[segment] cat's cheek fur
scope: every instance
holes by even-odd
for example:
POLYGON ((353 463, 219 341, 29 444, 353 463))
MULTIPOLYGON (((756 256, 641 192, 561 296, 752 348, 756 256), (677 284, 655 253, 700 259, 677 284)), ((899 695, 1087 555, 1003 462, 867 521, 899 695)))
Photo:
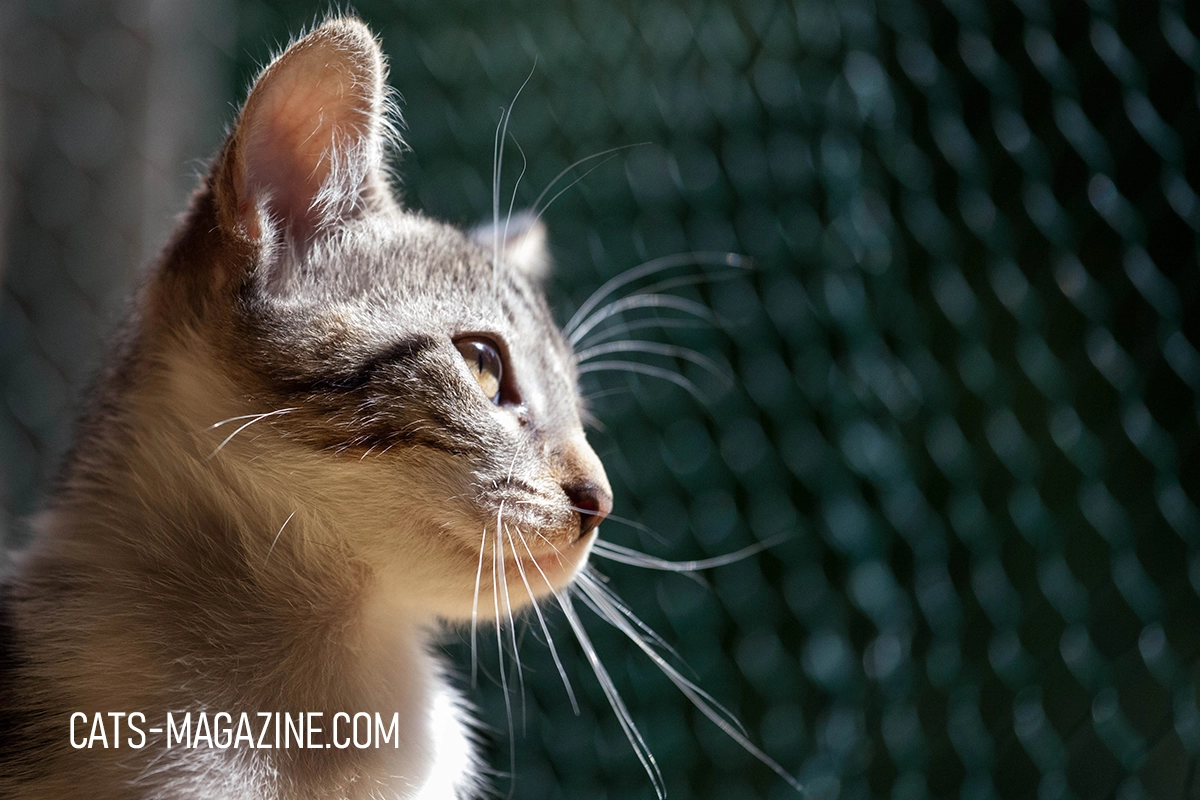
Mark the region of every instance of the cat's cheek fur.
MULTIPOLYGON (((225 375, 203 341, 196 339, 179 343, 161 358, 167 379, 160 390, 141 399, 147 417, 175 421, 158 427, 150 453, 174 452, 174 465, 205 463, 211 468, 180 477, 201 494, 226 495, 231 483, 252 500, 263 522, 240 544, 248 560, 266 570, 325 570, 338 558, 368 565, 382 595, 394 597, 398 618, 499 619, 568 585, 585 563, 596 537, 575 538, 568 516, 568 533, 527 533, 511 528, 498 544, 495 517, 473 497, 477 490, 460 460, 439 451, 416 447, 405 450, 402 458, 371 458, 316 450, 287 438, 285 413, 255 421, 252 415, 280 409, 248 408, 238 401, 234 383, 225 375), (206 490, 197 483, 220 479, 206 490), (547 534, 558 542, 547 547, 547 534), (214 420, 196 427, 194 420, 214 420)), ((590 465, 592 450, 580 439, 561 448, 569 462, 590 465)), ((168 475, 173 466, 145 463, 145 474, 168 475)))

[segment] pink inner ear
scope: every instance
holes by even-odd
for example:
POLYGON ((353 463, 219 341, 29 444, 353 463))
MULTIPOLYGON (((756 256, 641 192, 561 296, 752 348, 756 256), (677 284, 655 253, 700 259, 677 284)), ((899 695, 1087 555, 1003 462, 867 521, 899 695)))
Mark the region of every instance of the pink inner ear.
POLYGON ((262 208, 297 241, 304 242, 322 225, 351 210, 359 196, 367 173, 377 156, 374 130, 379 80, 377 56, 345 48, 344 43, 327 40, 304 40, 286 53, 264 73, 251 95, 240 124, 240 168, 237 182, 238 212, 250 236, 261 235, 257 211, 262 208))

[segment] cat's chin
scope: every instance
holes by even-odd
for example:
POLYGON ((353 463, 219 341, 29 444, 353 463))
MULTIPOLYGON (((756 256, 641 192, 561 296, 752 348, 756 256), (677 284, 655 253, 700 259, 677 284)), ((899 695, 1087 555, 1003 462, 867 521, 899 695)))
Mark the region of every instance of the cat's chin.
POLYGON ((522 543, 520 556, 505 542, 503 548, 492 549, 491 543, 482 550, 463 548, 459 565, 467 569, 459 575, 454 588, 440 596, 436 612, 439 617, 451 621, 490 620, 506 620, 510 612, 514 614, 534 603, 561 591, 571 583, 586 563, 597 536, 594 531, 567 544, 552 546, 539 537, 538 544, 530 543, 528 548, 522 543))
POLYGON ((517 577, 521 589, 529 588, 525 593, 533 592, 536 599, 561 589, 572 581, 577 573, 585 564, 596 537, 593 532, 566 546, 552 549, 545 548, 540 553, 506 554, 503 563, 505 575, 511 585, 513 577, 517 577), (517 575, 512 575, 515 568, 517 575))

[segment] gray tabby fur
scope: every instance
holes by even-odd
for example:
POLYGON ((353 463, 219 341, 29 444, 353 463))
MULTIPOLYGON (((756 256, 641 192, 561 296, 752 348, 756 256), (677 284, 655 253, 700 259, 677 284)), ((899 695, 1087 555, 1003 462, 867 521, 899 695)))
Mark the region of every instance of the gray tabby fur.
POLYGON ((383 60, 373 36, 357 21, 337 18, 295 43, 264 71, 179 230, 139 292, 134 312, 92 392, 59 483, 34 523, 36 537, 5 578, 0 613, 0 798, 40 799, 219 798, 447 798, 475 796, 482 788, 467 713, 430 647, 447 621, 493 620, 571 582, 593 544, 562 487, 590 484, 608 504, 605 473, 582 433, 574 361, 548 310, 537 278, 546 261, 540 228, 515 243, 509 259, 443 224, 402 209, 393 198, 383 172, 387 111, 383 60), (168 711, 246 711, 401 712, 400 749, 166 749, 154 734, 143 749, 72 749, 67 733, 70 712, 142 711, 157 725, 168 711), (489 403, 451 341, 469 333, 487 334, 504 348, 515 403, 489 403))

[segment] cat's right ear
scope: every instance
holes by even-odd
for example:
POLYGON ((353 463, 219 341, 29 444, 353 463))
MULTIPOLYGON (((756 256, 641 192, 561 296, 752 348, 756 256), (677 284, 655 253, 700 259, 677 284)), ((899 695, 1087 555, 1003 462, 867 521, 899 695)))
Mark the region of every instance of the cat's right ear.
POLYGON ((255 83, 224 148, 212 178, 219 225, 237 237, 263 247, 283 247, 303 252, 313 240, 361 211, 386 184, 381 175, 387 128, 385 66, 380 47, 367 27, 355 19, 341 18, 329 20, 292 44, 263 71, 255 83))

